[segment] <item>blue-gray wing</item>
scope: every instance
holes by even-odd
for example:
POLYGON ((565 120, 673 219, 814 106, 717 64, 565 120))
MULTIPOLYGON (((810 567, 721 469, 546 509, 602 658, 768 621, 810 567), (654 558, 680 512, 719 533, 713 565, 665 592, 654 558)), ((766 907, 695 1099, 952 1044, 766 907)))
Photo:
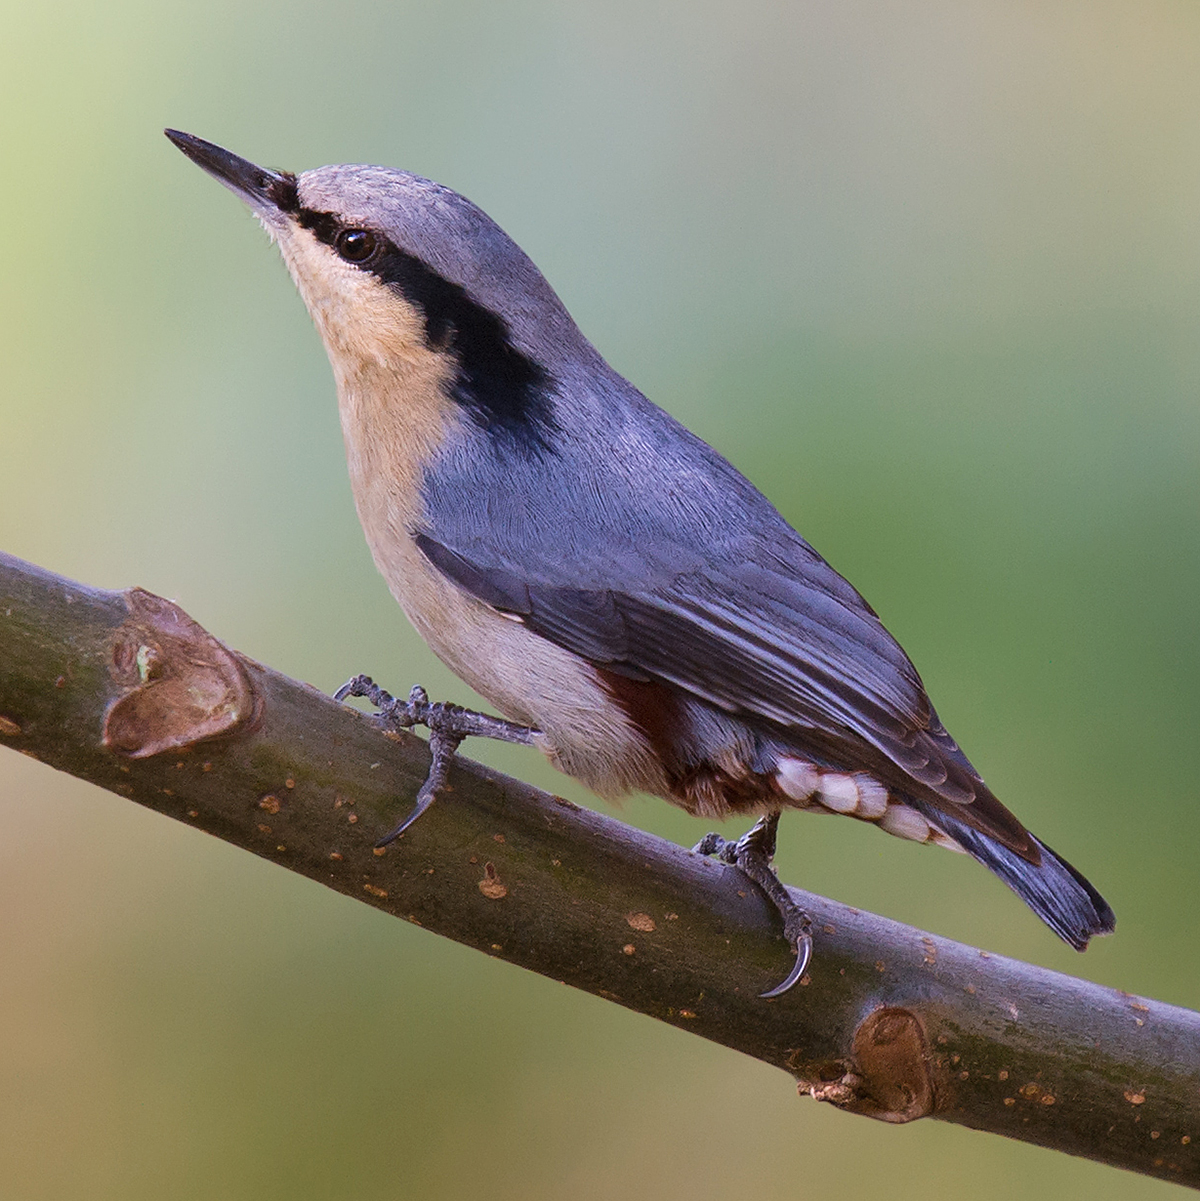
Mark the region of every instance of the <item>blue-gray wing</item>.
POLYGON ((746 539, 741 553, 695 567, 673 549, 647 543, 614 551, 608 587, 592 540, 586 572, 540 555, 520 563, 475 539, 458 548, 426 534, 417 534, 418 545, 430 562, 458 585, 495 609, 520 618, 531 630, 604 669, 634 678, 665 683, 752 724, 768 725, 774 733, 846 770, 868 770, 889 786, 928 801, 1022 853, 1037 857, 1024 828, 995 798, 938 720, 915 668, 863 599, 798 536, 772 545, 746 539), (682 565, 684 570, 654 569, 654 563, 682 565))

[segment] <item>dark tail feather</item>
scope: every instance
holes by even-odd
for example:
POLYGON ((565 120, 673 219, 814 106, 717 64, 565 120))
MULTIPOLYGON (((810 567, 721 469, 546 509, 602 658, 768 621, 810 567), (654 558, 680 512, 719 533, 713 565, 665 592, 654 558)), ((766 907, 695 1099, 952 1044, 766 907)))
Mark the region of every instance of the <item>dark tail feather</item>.
POLYGON ((910 801, 935 825, 960 843, 968 853, 998 876, 1061 938, 1077 950, 1086 950, 1090 936, 1111 933, 1115 927, 1115 916, 1106 901, 1076 869, 1034 837, 1033 842, 1041 849, 1041 865, 1036 867, 989 837, 967 826, 944 811, 910 801))

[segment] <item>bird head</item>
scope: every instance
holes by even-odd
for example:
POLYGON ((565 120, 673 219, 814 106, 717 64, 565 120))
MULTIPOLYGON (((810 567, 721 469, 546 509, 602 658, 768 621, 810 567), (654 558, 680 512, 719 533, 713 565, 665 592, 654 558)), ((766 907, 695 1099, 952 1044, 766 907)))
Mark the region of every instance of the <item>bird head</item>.
POLYGON ((351 388, 358 379, 383 372, 420 377, 487 429, 514 430, 546 412, 556 363, 594 355, 555 293, 523 251, 480 209, 453 190, 409 172, 372 165, 333 165, 296 174, 266 169, 193 135, 169 129, 166 136, 186 155, 249 204, 278 246, 327 348, 340 389, 351 388))

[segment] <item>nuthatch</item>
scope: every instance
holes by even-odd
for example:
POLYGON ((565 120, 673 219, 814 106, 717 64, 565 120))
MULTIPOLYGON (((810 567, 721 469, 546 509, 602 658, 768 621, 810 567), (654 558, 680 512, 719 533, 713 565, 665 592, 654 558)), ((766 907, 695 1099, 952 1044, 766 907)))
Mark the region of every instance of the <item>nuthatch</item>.
POLYGON ((370 697, 396 724, 428 724, 435 763, 414 811, 391 838, 429 804, 462 737, 478 734, 537 745, 558 768, 607 798, 645 790, 706 818, 761 814, 755 829, 736 843, 711 834, 696 848, 742 868, 776 904, 797 959, 775 996, 800 978, 811 950, 810 924, 770 869, 779 813, 784 807, 851 816, 904 838, 965 851, 998 875, 1066 942, 1078 949, 1115 926, 1112 910, 1087 880, 1036 838, 1000 803, 941 724, 909 659, 868 605, 732 466, 613 371, 583 335, 529 257, 475 205, 444 186, 405 172, 376 166, 327 166, 297 175, 266 170, 192 135, 167 131, 174 145, 249 204, 280 248, 333 364, 355 504, 375 562, 410 620, 438 657, 511 721, 429 703, 419 688, 401 705, 361 676, 343 690, 370 697))

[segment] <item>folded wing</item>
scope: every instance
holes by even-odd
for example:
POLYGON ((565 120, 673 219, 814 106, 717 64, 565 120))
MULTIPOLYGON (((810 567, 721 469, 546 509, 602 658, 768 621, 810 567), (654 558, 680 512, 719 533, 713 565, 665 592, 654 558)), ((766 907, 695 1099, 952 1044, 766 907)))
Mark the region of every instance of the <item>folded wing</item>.
MULTIPOLYGON (((460 587, 496 609, 522 620, 531 630, 600 667, 632 678, 666 683, 849 771, 866 770, 891 788, 920 799, 997 841, 1035 865, 1040 859, 1038 844, 990 791, 937 718, 914 666, 862 598, 802 541, 783 550, 749 546, 743 559, 700 570, 648 573, 622 581, 624 555, 614 557, 611 587, 580 587, 551 562, 520 566, 474 543, 467 551, 420 533, 416 541, 430 562, 460 587)), ((643 562, 655 560, 653 548, 645 547, 643 562)), ((593 563, 588 579, 604 575, 593 563)))

